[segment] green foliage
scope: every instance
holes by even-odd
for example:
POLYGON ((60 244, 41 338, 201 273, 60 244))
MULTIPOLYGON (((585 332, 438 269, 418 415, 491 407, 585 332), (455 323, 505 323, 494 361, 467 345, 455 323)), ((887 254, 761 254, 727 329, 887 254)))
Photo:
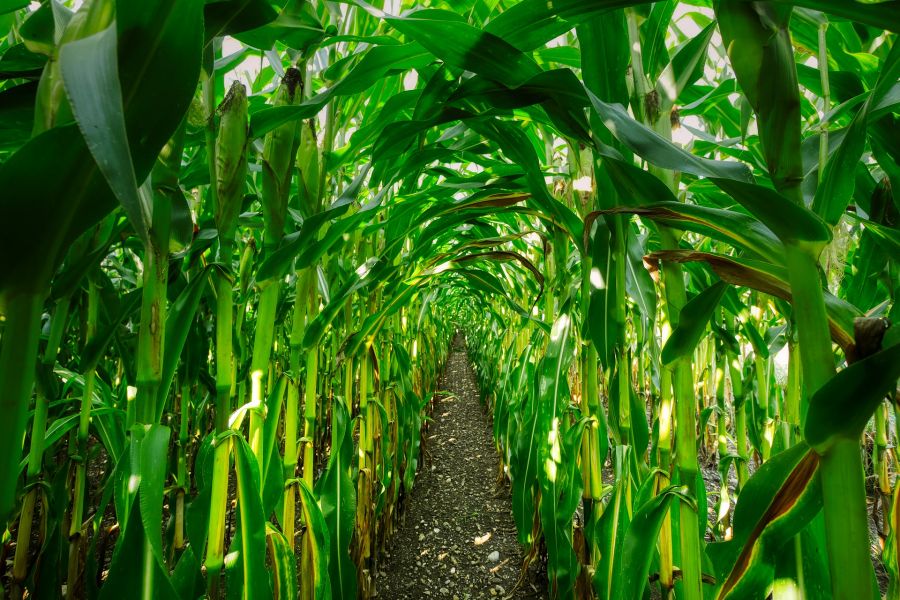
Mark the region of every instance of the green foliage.
POLYGON ((545 563, 551 597, 641 598, 652 584, 663 598, 763 597, 789 582, 809 597, 863 597, 871 582, 866 493, 876 495, 891 595, 898 589, 898 497, 888 450, 897 443, 884 400, 896 409, 899 222, 897 1, 801 0, 687 2, 630 0, 400 3, 386 7, 295 0, 0 2, 0 252, 0 514, 16 548, 7 582, 10 597, 86 597, 369 598, 378 554, 421 465, 422 437, 452 337, 463 332, 511 491, 511 509, 528 567, 545 563), (719 481, 704 488, 702 460, 717 460, 719 481), (716 497, 716 518, 706 515, 706 493, 716 497))

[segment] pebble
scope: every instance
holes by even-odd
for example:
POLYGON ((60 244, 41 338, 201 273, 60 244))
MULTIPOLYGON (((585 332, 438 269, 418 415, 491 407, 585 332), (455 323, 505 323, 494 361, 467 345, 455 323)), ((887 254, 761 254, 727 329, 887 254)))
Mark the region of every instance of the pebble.
POLYGON ((488 560, 491 562, 495 562, 499 561, 499 552, 497 551, 492 551, 488 556, 488 560))

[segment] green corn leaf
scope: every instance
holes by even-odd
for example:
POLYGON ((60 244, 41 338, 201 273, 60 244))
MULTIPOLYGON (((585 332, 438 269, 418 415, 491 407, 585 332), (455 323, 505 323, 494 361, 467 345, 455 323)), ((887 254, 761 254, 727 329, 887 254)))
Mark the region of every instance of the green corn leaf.
POLYGON ((193 97, 199 77, 203 27, 201 2, 194 0, 179 2, 164 0, 137 3, 121 0, 117 2, 116 21, 119 34, 118 64, 128 139, 137 182, 143 182, 163 148, 181 123, 193 97), (160 104, 158 95, 160 90, 165 90, 167 102, 160 104))
POLYGON ((48 285, 53 269, 62 259, 66 238, 75 239, 76 235, 66 233, 76 217, 74 206, 81 200, 86 211, 91 205, 100 210, 94 211, 97 218, 114 206, 115 200, 99 173, 79 131, 74 124, 49 130, 32 139, 0 166, 0 182, 8 192, 0 196, 0 209, 5 217, 0 222, 0 249, 4 256, 18 256, 17 261, 4 264, 0 274, 0 290, 44 288, 48 285), (56 200, 68 196, 68 201, 55 212, 50 209, 56 200), (86 189, 87 193, 76 198, 72 193, 73 187, 86 189), (54 163, 51 173, 47 159, 51 155, 54 163), (32 226, 32 232, 26 235, 32 226))
MULTIPOLYGON (((885 544, 883 558, 886 568, 890 574, 891 580, 889 584, 889 590, 894 591, 898 583, 898 579, 900 567, 898 560, 900 557, 900 528, 898 528, 896 518, 894 518, 891 525, 885 544)), ((895 486, 890 501, 890 509, 892 515, 898 515, 900 510, 900 487, 895 486)))
POLYGON ((263 26, 277 18, 278 14, 269 2, 265 0, 225 0, 205 4, 204 9, 205 32, 207 43, 215 37, 232 35, 263 26))
POLYGON ((741 492, 741 498, 733 517, 733 537, 730 541, 707 545, 707 553, 716 569, 716 599, 761 597, 772 582, 777 550, 802 529, 821 510, 822 500, 818 477, 818 456, 805 444, 801 443, 769 459, 750 479, 741 492))
POLYGON ((0 14, 4 14, 27 7, 29 3, 28 0, 2 0, 0 3, 0 14))
POLYGON ((264 458, 261 479, 263 486, 261 492, 264 514, 271 514, 279 500, 283 498, 284 486, 284 475, 279 454, 279 425, 281 418, 283 403, 288 383, 288 377, 282 374, 272 387, 265 400, 266 412, 266 417, 263 428, 263 441, 262 454, 264 458))
POLYGON ((656 81, 662 71, 670 62, 666 45, 666 34, 678 2, 674 0, 653 3, 646 21, 641 24, 641 35, 642 39, 641 50, 644 71, 651 81, 656 81))
MULTIPOLYGON (((23 42, 12 46, 4 52, 0 58, 0 79, 24 78, 29 79, 39 79, 47 60, 45 55, 36 53, 29 50, 23 42)), ((33 119, 28 128, 29 137, 33 123, 33 119)), ((33 103, 31 109, 35 109, 33 103)))
POLYGON ((686 88, 696 82, 703 74, 703 70, 708 54, 708 46, 717 26, 713 21, 699 33, 688 40, 677 52, 661 75, 657 89, 662 91, 662 96, 668 99, 668 106, 675 102, 686 88))
POLYGON ((198 310, 203 292, 206 288, 207 274, 212 267, 208 267, 185 287, 167 311, 165 341, 159 391, 156 403, 160 417, 165 407, 170 388, 175 376, 190 330, 191 325, 198 310))
POLYGON ((682 309, 676 326, 662 350, 661 359, 664 364, 670 364, 679 358, 688 355, 693 352, 706 329, 707 325, 720 302, 727 288, 727 284, 723 281, 719 281, 710 286, 689 301, 682 309))
POLYGON ((672 499, 692 503, 686 487, 671 486, 662 490, 655 496, 637 508, 629 523, 622 543, 621 554, 616 560, 615 574, 612 580, 613 585, 611 598, 624 600, 642 597, 647 583, 647 578, 654 552, 650 551, 655 545, 662 524, 667 515, 672 499))
MULTIPOLYGON (((864 311, 868 311, 876 306, 887 297, 882 295, 878 285, 881 275, 888 266, 888 257, 870 230, 863 229, 859 238, 859 247, 854 256, 853 267, 853 276, 846 285, 846 296, 853 299, 856 304, 864 311)), ((899 245, 896 250, 900 250, 899 245)))
POLYGON ((110 567, 109 576, 102 587, 99 596, 101 600, 129 597, 144 600, 181 600, 168 576, 168 572, 154 557, 146 562, 144 554, 146 536, 154 535, 145 530, 142 522, 143 516, 139 501, 135 497, 132 509, 128 513, 127 524, 117 542, 110 567))
POLYGON ((330 534, 321 510, 312 491, 304 481, 300 480, 298 484, 304 520, 307 525, 307 532, 305 536, 304 551, 312 553, 309 558, 315 566, 315 582, 306 582, 307 586, 312 583, 313 597, 317 600, 326 600, 332 598, 332 587, 330 578, 326 575, 328 571, 328 562, 330 554, 330 534))
POLYGON ((775 264, 783 264, 784 246, 771 230, 753 217, 740 212, 716 208, 669 201, 637 207, 619 207, 602 211, 602 213, 622 213, 635 214, 683 230, 693 231, 727 243, 741 250, 749 251, 755 256, 775 264))
POLYGON ((232 434, 235 453, 235 468, 237 484, 237 505, 239 542, 237 550, 243 582, 242 588, 244 600, 268 597, 272 594, 266 562, 266 517, 263 511, 260 495, 260 477, 258 464, 248 444, 240 435, 232 434))
POLYGON ((893 32, 900 32, 900 3, 896 0, 889 0, 881 2, 869 2, 858 0, 773 0, 777 4, 801 6, 868 25, 877 29, 886 29, 893 32))
MULTIPOLYGON (((630 51, 627 20, 623 11, 595 16, 579 24, 576 31, 579 40, 582 68, 582 75, 585 87, 605 102, 627 104, 629 95, 627 82, 629 74, 630 51)), ((592 128, 596 136, 606 143, 614 143, 604 127, 595 122, 592 114, 592 128)))
MULTIPOLYGON (((45 434, 44 443, 45 447, 49 447, 73 430, 77 426, 80 415, 75 414, 55 419, 47 429, 45 434)), ((94 407, 91 413, 93 418, 99 419, 108 414, 122 415, 122 411, 118 409, 109 407, 94 407)))
POLYGON ((643 257, 646 253, 641 238, 631 233, 627 238, 628 244, 626 262, 626 290, 640 312, 651 324, 656 320, 657 299, 655 286, 650 274, 644 266, 643 257))
POLYGON ((592 257, 592 275, 589 310, 590 319, 587 324, 587 332, 598 353, 599 359, 605 364, 612 364, 614 360, 614 348, 617 337, 618 324, 615 317, 616 280, 613 276, 610 248, 610 230, 604 222, 597 221, 593 240, 591 241, 592 257))
MULTIPOLYGON (((351 478, 352 466, 352 443, 348 411, 343 402, 337 401, 333 404, 332 421, 332 448, 326 469, 315 485, 315 493, 318 498, 322 513, 330 535, 330 555, 328 561, 328 569, 333 596, 337 598, 355 598, 357 593, 356 565, 352 562, 349 550, 353 534, 356 511, 356 489, 351 478)), ((413 435, 418 440, 418 427, 413 435)))
MULTIPOLYGON (((310 47, 323 41, 326 36, 326 31, 319 19, 313 4, 302 0, 291 0, 286 3, 282 2, 285 6, 275 20, 259 27, 234 36, 245 44, 263 50, 268 50, 279 42, 302 53, 309 51, 310 47)), ((331 37, 332 42, 337 41, 331 37)))
POLYGON ((618 140, 632 151, 654 165, 666 169, 685 172, 704 177, 716 177, 741 181, 752 181, 752 176, 749 169, 741 163, 712 160, 696 156, 666 140, 650 129, 629 116, 622 106, 603 102, 588 90, 588 96, 595 111, 605 126, 618 140))
POLYGON ((266 526, 267 544, 271 552, 271 561, 272 567, 271 572, 273 593, 275 598, 293 600, 296 596, 297 577, 295 556, 291 550, 285 537, 275 526, 267 521, 266 526))
POLYGON ((329 89, 295 106, 281 106, 264 108, 251 113, 250 122, 251 138, 258 138, 286 123, 315 116, 332 98, 360 93, 385 77, 392 71, 424 66, 433 60, 432 55, 418 43, 378 46, 369 50, 349 74, 329 89))
POLYGON ((759 185, 724 179, 713 179, 714 183, 736 200, 770 229, 784 242, 804 242, 820 247, 830 241, 832 236, 830 229, 816 214, 805 207, 792 202, 774 190, 759 185))
POLYGON ((545 9, 547 2, 535 2, 523 1, 515 4, 503 11, 485 25, 484 30, 504 40, 522 52, 531 52, 543 46, 549 41, 567 32, 572 28, 573 24, 557 17, 557 15, 545 9))
POLYGON ((448 271, 457 273, 463 276, 471 288, 475 291, 483 294, 487 297, 494 297, 503 298, 516 313, 521 314, 528 314, 525 310, 516 303, 505 286, 498 278, 488 271, 481 269, 461 269, 452 269, 448 271))
POLYGON ((254 139, 261 138, 270 132, 287 123, 294 121, 311 118, 317 115, 331 98, 331 93, 327 96, 320 95, 300 104, 292 106, 282 106, 270 107, 252 112, 250 118, 250 137, 254 139))
POLYGON ((186 530, 192 546, 202 548, 206 547, 209 531, 208 527, 210 519, 212 485, 216 436, 213 431, 204 437, 199 445, 195 461, 195 479, 197 490, 197 494, 186 507, 186 530))
MULTIPOLYGON (((603 157, 601 166, 614 185, 620 197, 627 200, 628 204, 633 204, 638 206, 660 202, 677 202, 676 198, 669 187, 653 174, 623 159, 622 155, 611 147, 599 142, 596 152, 603 157)), ((612 208, 604 204, 602 208, 612 208)))
POLYGON ((123 300, 116 315, 110 319, 106 325, 85 347, 82 352, 80 369, 83 373, 91 369, 95 369, 102 357, 107 347, 113 339, 122 322, 138 308, 140 300, 140 293, 135 290, 127 295, 123 300))
POLYGON ((802 166, 800 140, 800 103, 796 70, 788 25, 791 13, 791 6, 778 6, 772 3, 758 4, 740 2, 718 1, 715 6, 720 31, 739 84, 758 117, 758 127, 768 169, 777 190, 791 195, 791 201, 797 202, 796 192, 802 179, 802 166))
POLYGON ((550 194, 544 181, 539 162, 533 146, 524 132, 513 125, 497 119, 480 119, 467 122, 468 126, 482 135, 495 140, 500 146, 506 156, 525 169, 532 195, 531 202, 564 229, 574 242, 578 245, 582 244, 583 232, 581 221, 568 206, 560 202, 550 194))
POLYGON ((854 170, 865 148, 866 132, 869 121, 869 115, 900 78, 900 46, 895 42, 881 69, 878 82, 863 105, 859 109, 847 129, 839 144, 829 159, 821 176, 821 181, 816 191, 812 209, 829 225, 835 226, 844 212, 852 197, 855 185, 855 179, 846 175, 854 170))
POLYGON ((466 23, 456 13, 435 9, 423 9, 402 17, 386 17, 386 21, 409 38, 418 42, 437 57, 454 67, 469 71, 500 82, 510 87, 517 87, 539 73, 541 69, 530 57, 496 35, 482 31, 466 23), (454 44, 446 43, 452 39, 454 44))
POLYGON ((517 420, 521 419, 518 435, 511 450, 512 460, 510 464, 510 475, 512 491, 512 507, 517 529, 519 544, 529 547, 538 542, 532 535, 532 526, 534 519, 535 503, 538 481, 538 448, 541 443, 539 433, 538 404, 533 391, 535 378, 529 380, 529 393, 525 395, 517 420))
POLYGON ((71 9, 60 4, 45 3, 29 15, 20 29, 19 33, 26 47, 32 52, 43 54, 49 57, 53 53, 57 40, 57 36, 63 32, 70 21, 74 13, 71 9))
MULTIPOLYGON (((561 459, 554 477, 550 477, 552 472, 545 460, 543 471, 539 471, 542 496, 540 507, 540 514, 544 538, 547 545, 548 567, 548 575, 551 579, 551 586, 560 597, 567 597, 574 589, 580 568, 573 541, 573 518, 576 509, 582 498, 583 483, 576 459, 580 448, 585 425, 589 419, 583 418, 564 431, 560 450, 561 459)), ((552 443, 548 457, 550 461, 555 461, 552 443)))
POLYGON ((139 195, 126 132, 121 90, 118 77, 116 24, 112 23, 109 27, 94 35, 65 44, 60 51, 60 66, 74 115, 88 147, 105 179, 125 210, 135 230, 146 245, 150 245, 149 232, 152 219, 152 205, 148 196, 139 195))
POLYGON ((203 596, 204 592, 203 579, 201 573, 201 564, 194 551, 192 546, 188 546, 179 559, 171 576, 171 582, 178 595, 182 600, 195 599, 203 596))
MULTIPOLYGON (((618 477, 614 484, 611 497, 602 514, 595 535, 600 546, 610 549, 602 555, 595 569, 592 585, 598 597, 612 598, 616 574, 616 563, 623 548, 631 517, 628 505, 627 496, 634 493, 635 482, 628 477, 618 477)), ((633 449, 629 446, 615 446, 614 460, 617 470, 629 462, 633 449)))
POLYGON ((854 220, 863 223, 867 232, 871 233, 873 237, 888 256, 895 256, 900 254, 900 232, 899 230, 855 217, 854 220))
MULTIPOLYGON (((0 166, 0 182, 6 192, 0 198, 0 209, 5 217, 0 223, 0 254, 6 256, 19 255, 19 261, 0 270, 0 291, 10 287, 40 289, 45 287, 68 245, 111 210, 116 203, 76 125, 63 125, 47 131, 33 138, 0 166)), ((130 32, 128 43, 118 45, 117 59, 124 118, 136 181, 145 180, 160 151, 181 121, 198 81, 202 38, 201 7, 198 1, 172 2, 157 1, 141 3, 120 2, 116 20, 117 33, 130 32), (157 96, 163 88, 168 100, 161 107, 157 96)))
POLYGON ((364 167, 338 200, 327 209, 304 220, 300 230, 285 237, 276 251, 269 255, 259 267, 257 275, 259 280, 273 279, 284 276, 290 268, 295 257, 304 254, 311 246, 319 249, 314 256, 302 258, 296 268, 298 269, 308 266, 332 245, 322 241, 317 242, 319 230, 330 222, 329 233, 336 242, 337 236, 330 233, 335 229, 342 234, 351 227, 358 225, 359 221, 366 216, 363 210, 342 220, 337 220, 352 207, 352 203, 359 193, 369 169, 364 167))
MULTIPOLYGON (((5 89, 0 94, 0 151, 14 151, 18 149, 30 138, 34 120, 34 107, 38 85, 35 81, 5 89)), ((0 74, 4 67, 0 58, 0 74)))
POLYGON ((138 493, 144 533, 153 550, 154 557, 159 564, 164 564, 164 555, 161 535, 162 529, 162 514, 164 490, 167 477, 166 464, 158 459, 167 453, 170 435, 170 428, 160 425, 145 425, 139 437, 134 429, 133 436, 138 442, 140 456, 139 469, 140 484, 138 493))
POLYGON ((317 343, 325 333, 326 329, 343 308, 346 300, 353 294, 368 287, 374 282, 383 280, 397 268, 386 264, 383 259, 372 257, 359 267, 354 274, 337 293, 318 315, 308 324, 303 339, 303 348, 310 348, 317 343))
POLYGON ((581 488, 581 481, 568 471, 575 461, 566 441, 567 437, 576 427, 566 430, 565 415, 569 400, 566 373, 572 357, 571 318, 567 312, 562 312, 553 325, 547 350, 537 370, 537 452, 538 466, 537 471, 541 492, 540 514, 548 558, 548 576, 554 595, 569 597, 573 591, 578 568, 578 563, 572 547, 571 530, 571 520, 575 505, 571 503, 573 492, 577 503, 581 488))
POLYGON ((896 389, 900 371, 900 343, 850 365, 834 376, 811 397, 804 433, 807 442, 820 453, 824 453, 836 438, 858 439, 876 408, 890 392, 896 389))
POLYGON ((524 51, 532 50, 563 34, 589 18, 630 6, 650 3, 646 0, 523 0, 501 14, 487 25, 486 29, 503 38, 524 51))
POLYGON ((127 467, 117 474, 119 496, 116 500, 116 507, 121 519, 126 525, 116 546, 112 564, 116 566, 116 577, 111 576, 101 589, 101 598, 112 597, 119 593, 147 600, 158 597, 167 598, 177 598, 164 565, 164 555, 161 535, 162 529, 162 508, 167 471, 165 461, 160 461, 158 457, 165 456, 169 441, 170 429, 159 424, 133 427, 128 453, 120 459, 127 467))
MULTIPOLYGON (((665 260, 684 263, 699 261, 708 264, 721 279, 736 286, 754 289, 791 302, 793 297, 789 284, 786 267, 760 261, 704 252, 681 250, 653 252, 647 258, 652 261, 665 260)), ((854 319, 863 315, 858 309, 844 300, 825 292, 825 301, 829 322, 829 328, 833 341, 841 346, 845 352, 851 351, 854 345, 853 326, 854 319)))

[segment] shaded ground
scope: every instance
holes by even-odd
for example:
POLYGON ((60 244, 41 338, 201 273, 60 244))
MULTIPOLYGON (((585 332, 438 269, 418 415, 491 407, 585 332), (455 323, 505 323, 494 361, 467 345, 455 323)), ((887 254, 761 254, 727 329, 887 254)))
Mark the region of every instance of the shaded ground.
POLYGON ((498 484, 498 460, 489 419, 479 399, 477 385, 461 339, 456 338, 439 389, 447 391, 435 401, 433 418, 424 447, 430 459, 417 477, 412 494, 406 501, 406 512, 403 523, 392 539, 376 574, 377 597, 392 600, 417 600, 430 597, 457 600, 481 598, 546 598, 545 585, 528 577, 516 588, 523 557, 517 542, 508 486, 505 482, 498 484))

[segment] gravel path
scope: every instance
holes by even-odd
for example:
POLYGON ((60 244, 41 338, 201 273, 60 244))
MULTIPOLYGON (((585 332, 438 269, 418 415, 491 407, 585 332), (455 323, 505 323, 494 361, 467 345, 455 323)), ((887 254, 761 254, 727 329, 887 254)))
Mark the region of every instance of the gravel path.
POLYGON ((407 498, 404 522, 391 541, 376 575, 377 597, 392 600, 431 598, 453 600, 484 598, 546 598, 544 584, 533 581, 530 573, 516 589, 523 557, 517 541, 507 482, 498 483, 498 460, 489 419, 479 398, 477 384, 460 337, 454 341, 441 383, 442 395, 435 400, 432 423, 423 447, 430 458, 418 475, 411 497, 407 498))

